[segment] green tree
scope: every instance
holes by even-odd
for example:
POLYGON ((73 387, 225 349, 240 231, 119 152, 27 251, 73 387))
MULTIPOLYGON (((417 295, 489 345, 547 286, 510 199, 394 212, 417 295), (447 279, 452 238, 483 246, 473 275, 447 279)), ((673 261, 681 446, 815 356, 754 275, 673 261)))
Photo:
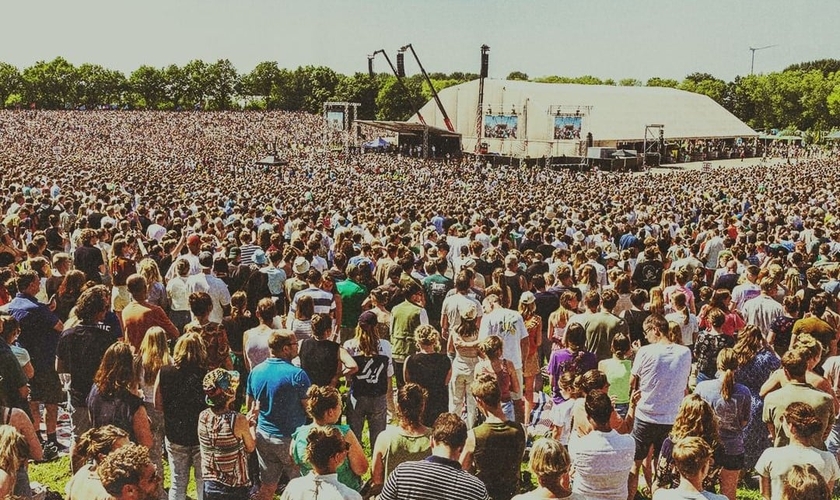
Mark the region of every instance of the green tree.
POLYGON ((184 97, 185 103, 190 106, 199 105, 203 105, 208 97, 208 65, 204 61, 196 59, 189 62, 182 68, 184 75, 186 86, 184 97))
POLYGON ((36 103, 38 107, 49 109, 57 109, 72 106, 77 102, 75 93, 77 76, 75 67, 60 56, 49 62, 39 61, 32 66, 25 68, 22 73, 23 87, 23 95, 26 102, 36 103))
POLYGON ((632 78, 625 78, 619 80, 618 83, 619 86, 627 86, 638 87, 642 86, 642 82, 640 80, 632 78))
POLYGON ((510 73, 509 73, 506 79, 509 80, 513 80, 528 81, 528 76, 526 73, 519 71, 514 71, 510 73))
POLYGON ((357 102, 361 104, 358 113, 359 119, 375 119, 376 115, 376 99, 379 92, 379 78, 375 77, 371 78, 367 73, 355 73, 354 75, 341 78, 336 87, 333 99, 336 101, 357 102))
POLYGON ((210 109, 221 110, 230 109, 233 104, 233 99, 240 85, 240 78, 236 70, 232 64, 228 59, 222 59, 212 64, 207 67, 204 74, 205 90, 205 96, 209 100, 208 105, 210 109))
POLYGON ((339 81, 339 75, 329 68, 324 66, 305 66, 297 68, 292 76, 291 99, 287 104, 291 104, 291 108, 285 109, 297 109, 317 114, 323 111, 323 103, 328 101, 334 94, 339 81))
POLYGON ((692 73, 685 78, 678 88, 690 92, 706 95, 719 103, 723 103, 726 89, 726 83, 722 80, 718 79, 707 73, 692 73))
POLYGON ((146 65, 142 65, 130 74, 128 81, 129 86, 134 94, 143 100, 134 104, 149 109, 158 109, 166 99, 167 95, 167 78, 165 71, 146 65))
POLYGON ((406 120, 417 111, 424 101, 422 95, 422 84, 418 79, 408 78, 403 79, 404 88, 394 77, 387 77, 381 86, 376 99, 377 119, 384 120, 406 120))
POLYGON ((806 72, 814 70, 818 70, 826 77, 833 73, 840 72, 840 60, 836 59, 822 59, 819 60, 795 64, 789 66, 783 70, 784 72, 789 71, 804 71, 806 72))
POLYGON ((108 69, 100 65, 86 63, 79 66, 76 71, 76 92, 77 103, 92 108, 99 105, 118 104, 122 101, 127 81, 124 75, 118 71, 108 69))
POLYGON ((22 79, 19 70, 14 66, 4 62, 0 62, 0 103, 6 103, 7 99, 13 94, 19 93, 22 89, 22 79))
POLYGON ((249 95, 267 97, 271 95, 272 89, 280 81, 281 75, 281 71, 276 61, 265 61, 260 63, 249 73, 242 76, 242 90, 244 94, 249 95))
POLYGON ((645 86, 652 87, 660 87, 677 88, 679 85, 679 81, 672 79, 666 79, 658 77, 653 77, 648 79, 645 86))
POLYGON ((189 78, 183 69, 173 63, 167 67, 163 73, 165 80, 166 98, 168 102, 166 107, 177 109, 185 105, 185 96, 187 95, 189 84, 189 78))

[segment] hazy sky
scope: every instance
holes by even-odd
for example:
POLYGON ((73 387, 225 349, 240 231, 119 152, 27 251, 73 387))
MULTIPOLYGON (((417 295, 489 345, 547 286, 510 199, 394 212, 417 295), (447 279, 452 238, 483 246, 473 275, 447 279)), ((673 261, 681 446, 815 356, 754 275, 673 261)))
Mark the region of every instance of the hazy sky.
MULTIPOLYGON (((393 59, 398 47, 411 42, 428 72, 479 71, 479 46, 490 45, 490 77, 503 78, 513 70, 523 71, 532 77, 550 75, 579 76, 588 74, 603 78, 636 78, 643 81, 652 76, 681 80, 688 72, 706 72, 726 80, 750 73, 750 46, 778 45, 756 52, 755 72, 780 71, 789 64, 824 58, 840 58, 840 0, 694 0, 602 0, 550 1, 447 0, 399 1, 307 0, 147 0, 132 2, 113 0, 5 0, 0 11, 0 60, 22 67, 61 55, 76 65, 89 61, 129 73, 141 65, 183 64, 192 59, 230 59, 240 72, 248 72, 260 61, 277 60, 281 67, 294 68, 301 65, 325 65, 345 74, 367 71, 367 54, 384 48, 393 59)), ((408 74, 418 71, 413 60, 406 60, 408 74)), ((376 61, 377 72, 388 68, 381 56, 376 61)))

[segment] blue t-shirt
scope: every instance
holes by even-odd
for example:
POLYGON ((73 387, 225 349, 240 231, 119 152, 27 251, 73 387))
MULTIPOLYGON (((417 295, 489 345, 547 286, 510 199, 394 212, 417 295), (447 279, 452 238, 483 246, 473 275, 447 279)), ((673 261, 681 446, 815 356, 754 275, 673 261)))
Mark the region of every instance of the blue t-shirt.
POLYGON ((291 437, 295 430, 305 423, 306 417, 301 401, 306 398, 306 393, 311 384, 309 377, 303 370, 282 359, 272 357, 257 365, 250 373, 247 385, 247 395, 260 403, 260 408, 257 426, 257 430, 274 436, 291 437))
POLYGON ((41 370, 47 371, 55 369, 56 348, 60 334, 55 328, 60 319, 45 305, 40 303, 33 297, 29 295, 18 293, 15 298, 5 306, 6 310, 19 322, 21 331, 18 343, 30 353, 32 364, 36 371, 41 370))
POLYGON ((744 440, 745 429, 749 422, 751 415, 751 394, 745 385, 736 383, 729 400, 724 400, 721 394, 722 379, 714 379, 698 383, 695 392, 712 407, 719 420, 719 429, 720 441, 724 448, 727 455, 737 455, 745 453, 744 440), (747 425, 741 427, 741 421, 746 421, 747 425))

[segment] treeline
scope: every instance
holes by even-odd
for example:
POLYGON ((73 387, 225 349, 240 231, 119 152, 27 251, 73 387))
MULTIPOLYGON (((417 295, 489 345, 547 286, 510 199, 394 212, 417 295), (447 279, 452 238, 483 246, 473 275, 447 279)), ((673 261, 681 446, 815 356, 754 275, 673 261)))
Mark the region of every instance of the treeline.
MULTIPOLYGON (((305 66, 292 70, 282 68, 275 62, 261 62, 249 73, 239 74, 230 61, 225 59, 210 63, 195 59, 182 66, 172 65, 161 68, 143 65, 128 75, 94 64, 75 65, 60 57, 50 61, 40 61, 22 70, 0 61, 0 104, 7 108, 35 106, 39 109, 92 109, 102 106, 128 107, 134 109, 172 110, 199 108, 209 110, 247 109, 273 109, 321 113, 325 101, 361 102, 360 119, 405 120, 431 97, 431 92, 421 75, 408 76, 400 85, 393 75, 358 73, 347 76, 323 66, 305 66)), ((451 75, 433 74, 435 88, 440 89, 476 78, 476 74, 455 73, 451 75)))
MULTIPOLYGON (((94 64, 75 65, 60 57, 50 61, 41 61, 21 70, 0 61, 0 104, 8 108, 34 105, 41 109, 94 108, 104 105, 140 109, 172 110, 201 108, 209 110, 246 109, 301 110, 319 114, 325 101, 361 102, 360 117, 366 119, 404 120, 431 98, 431 92, 421 75, 411 75, 399 83, 393 75, 359 73, 344 75, 323 66, 303 66, 293 70, 282 68, 275 62, 261 62, 249 73, 240 74, 227 58, 210 63, 196 59, 182 66, 172 65, 160 68, 143 65, 128 75, 94 64)), ((554 76, 531 78, 519 71, 509 73, 508 79, 553 83, 572 83, 602 85, 671 87, 707 95, 757 130, 804 131, 817 141, 824 132, 840 127, 840 60, 827 59, 793 65, 780 72, 736 77, 728 82, 706 73, 692 73, 681 81, 655 77, 644 82, 635 79, 603 80, 593 76, 572 77, 554 76)), ((430 77, 437 90, 475 79, 477 74, 457 72, 451 74, 431 73, 430 77)))

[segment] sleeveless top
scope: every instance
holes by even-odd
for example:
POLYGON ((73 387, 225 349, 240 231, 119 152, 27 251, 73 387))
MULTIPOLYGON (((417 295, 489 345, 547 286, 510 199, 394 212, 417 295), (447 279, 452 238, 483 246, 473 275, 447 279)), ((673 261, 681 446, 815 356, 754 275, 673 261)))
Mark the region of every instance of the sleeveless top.
POLYGON ((501 358, 501 369, 497 372, 489 361, 481 361, 476 367, 476 376, 480 374, 489 374, 495 376, 500 389, 501 396, 500 401, 505 404, 511 400, 510 391, 512 379, 505 360, 501 358))
MULTIPOLYGON (((312 469, 312 465, 305 459, 305 454, 307 443, 307 438, 311 430, 317 424, 309 424, 298 427, 292 435, 292 457, 294 461, 299 467, 301 476, 306 476, 312 469)), ((362 486, 361 477, 354 473, 350 465, 349 455, 336 469, 337 478, 339 482, 356 491, 360 490, 362 486)), ((350 429, 349 425, 341 425, 334 424, 326 426, 337 428, 341 432, 342 436, 346 436, 350 429)))
POLYGON ((299 351, 300 366, 308 375, 312 384, 322 386, 329 385, 336 374, 338 363, 340 358, 339 354, 340 344, 329 340, 319 340, 312 337, 306 339, 300 344, 299 351))
POLYGON ((515 310, 519 304, 519 300, 523 292, 522 288, 520 286, 520 280, 521 272, 518 271, 515 275, 511 276, 503 273, 503 283, 508 286, 511 292, 511 303, 508 307, 515 310))
POLYGON ((509 421, 507 422, 486 422, 474 428, 475 440, 475 450, 473 456, 473 460, 475 467, 475 475, 484 482, 490 497, 496 500, 509 499, 518 492, 520 476, 519 470, 525 447, 525 434, 522 425, 509 421))
POLYGON ((228 411, 222 414, 217 414, 208 408, 199 415, 198 428, 198 434, 201 453, 201 472, 205 481, 209 480, 216 481, 231 487, 241 487, 250 485, 247 460, 248 456, 244 447, 243 441, 234 435, 234 426, 237 413, 233 411, 228 411))
POLYGON ((384 456, 385 466, 384 471, 387 478, 400 463, 411 461, 417 461, 422 460, 431 455, 431 443, 430 441, 431 429, 427 428, 426 432, 422 435, 418 436, 410 436, 405 434, 403 429, 397 426, 389 426, 380 436, 384 435, 388 440, 389 444, 384 456))
POLYGON ((91 391, 87 399, 87 406, 92 427, 98 427, 111 424, 127 432, 131 441, 136 442, 136 437, 133 426, 133 419, 135 414, 143 404, 143 399, 122 389, 109 396, 100 393, 97 385, 93 384, 91 391))

